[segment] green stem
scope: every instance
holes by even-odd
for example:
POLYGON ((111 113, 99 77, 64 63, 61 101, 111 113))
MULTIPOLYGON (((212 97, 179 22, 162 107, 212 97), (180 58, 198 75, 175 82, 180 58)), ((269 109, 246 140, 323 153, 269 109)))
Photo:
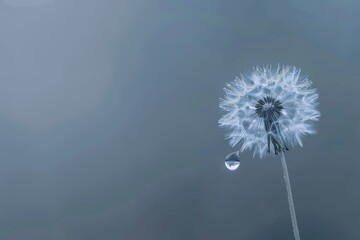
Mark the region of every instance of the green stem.
POLYGON ((286 186, 286 188, 288 196, 289 207, 291 216, 292 224, 295 240, 300 240, 300 237, 297 222, 295 210, 292 193, 290 181, 288 171, 284 153, 283 151, 281 154, 281 161, 284 174, 284 178, 286 186))

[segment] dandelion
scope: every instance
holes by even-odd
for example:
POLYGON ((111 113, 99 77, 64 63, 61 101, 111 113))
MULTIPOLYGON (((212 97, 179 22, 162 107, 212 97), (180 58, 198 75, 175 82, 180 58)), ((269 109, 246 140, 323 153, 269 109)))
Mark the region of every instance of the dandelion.
POLYGON ((290 210, 294 234, 296 240, 300 240, 288 172, 286 164, 284 152, 297 145, 302 146, 302 136, 316 133, 312 124, 319 119, 320 114, 317 108, 318 102, 318 95, 315 88, 311 88, 312 83, 308 78, 301 75, 301 70, 292 66, 279 66, 275 68, 270 66, 264 67, 255 67, 251 73, 238 77, 224 88, 225 96, 220 102, 220 108, 227 112, 219 121, 219 126, 224 128, 228 131, 226 137, 229 141, 231 146, 240 145, 240 151, 253 150, 253 156, 258 156, 262 158, 267 154, 276 155, 280 154, 288 196, 290 210))

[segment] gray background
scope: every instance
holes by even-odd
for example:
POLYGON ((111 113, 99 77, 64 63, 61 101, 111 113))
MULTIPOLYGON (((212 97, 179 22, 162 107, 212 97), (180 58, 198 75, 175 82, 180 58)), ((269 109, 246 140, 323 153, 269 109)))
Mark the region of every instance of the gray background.
POLYGON ((223 138, 224 132, 216 126, 221 113, 218 106, 224 84, 256 64, 291 64, 300 67, 313 81, 320 94, 321 121, 317 125, 318 135, 306 137, 304 148, 293 149, 287 156, 301 236, 306 240, 335 239, 360 239, 359 141, 360 137, 359 119, 360 5, 359 0, 277 1, 257 0, 235 1, 211 0, 202 1, 130 0, 122 1, 58 0, 42 6, 18 7, 0 4, 0 239, 11 240, 99 240, 187 240, 198 239, 287 240, 293 238, 285 188, 280 162, 278 158, 253 159, 250 153, 241 154, 241 168, 235 172, 226 171, 223 158, 233 150, 223 138))

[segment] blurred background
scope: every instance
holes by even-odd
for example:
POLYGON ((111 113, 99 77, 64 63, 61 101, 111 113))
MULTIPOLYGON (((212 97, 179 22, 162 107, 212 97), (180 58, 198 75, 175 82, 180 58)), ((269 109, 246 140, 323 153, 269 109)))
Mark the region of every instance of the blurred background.
POLYGON ((360 239, 360 189, 360 167, 358 149, 360 145, 359 83, 360 49, 360 2, 356 0, 303 0, 247 0, 237 1, 209 0, 205 1, 125 0, 1 0, 0 8, 0 239, 13 240, 119 240, 233 240, 293 240, 290 216, 280 160, 276 158, 253 159, 251 152, 241 153, 241 167, 231 173, 224 166, 225 155, 234 151, 224 139, 223 129, 218 128, 217 122, 222 113, 218 107, 225 83, 258 64, 290 64, 300 67, 319 91, 321 118, 317 125, 318 134, 305 139, 303 148, 292 149, 287 156, 301 238, 309 240, 335 239, 348 240, 360 239))

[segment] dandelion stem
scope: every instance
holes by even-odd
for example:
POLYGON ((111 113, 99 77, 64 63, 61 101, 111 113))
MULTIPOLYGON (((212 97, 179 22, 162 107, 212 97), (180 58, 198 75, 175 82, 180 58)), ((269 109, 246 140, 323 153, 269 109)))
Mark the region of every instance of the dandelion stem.
POLYGON ((292 224, 295 240, 300 240, 300 237, 297 222, 295 210, 292 193, 290 181, 288 171, 284 153, 283 151, 281 154, 281 160, 284 176, 288 197, 289 207, 291 216, 292 224))

